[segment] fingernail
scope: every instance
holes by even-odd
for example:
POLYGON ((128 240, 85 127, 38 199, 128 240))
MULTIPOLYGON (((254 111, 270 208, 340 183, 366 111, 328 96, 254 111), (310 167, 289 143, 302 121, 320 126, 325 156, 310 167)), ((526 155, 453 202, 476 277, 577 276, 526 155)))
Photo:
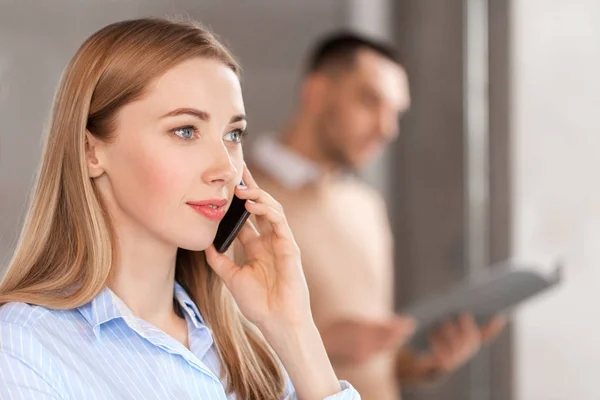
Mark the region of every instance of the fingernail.
POLYGON ((251 204, 256 204, 256 202, 252 200, 248 199, 247 202, 251 204))
POLYGON ((238 189, 243 190, 247 189, 247 186, 246 186, 242 184, 238 184, 237 187, 238 189))

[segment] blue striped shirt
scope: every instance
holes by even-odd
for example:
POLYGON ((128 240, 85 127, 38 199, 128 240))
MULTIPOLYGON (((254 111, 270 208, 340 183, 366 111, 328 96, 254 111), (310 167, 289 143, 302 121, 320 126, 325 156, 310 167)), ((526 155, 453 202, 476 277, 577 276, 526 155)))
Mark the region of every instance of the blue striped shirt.
MULTIPOLYGON (((220 362, 211 334, 196 306, 181 286, 176 284, 174 293, 188 323, 189 348, 147 322, 135 316, 115 294, 107 288, 88 304, 72 310, 54 310, 22 303, 8 303, 0 308, 0 399, 48 400, 53 399, 119 400, 130 399, 178 399, 235 400, 236 396, 225 392, 225 383, 220 380, 220 362)), ((331 400, 355 400, 361 398, 349 384, 342 382, 342 391, 326 399, 331 400)), ((286 399, 296 398, 288 378, 286 399)))

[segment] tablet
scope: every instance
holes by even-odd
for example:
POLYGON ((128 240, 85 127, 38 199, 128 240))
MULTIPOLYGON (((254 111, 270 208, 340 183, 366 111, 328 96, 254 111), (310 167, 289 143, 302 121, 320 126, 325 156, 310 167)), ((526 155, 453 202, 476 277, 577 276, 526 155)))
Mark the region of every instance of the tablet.
POLYGON ((562 267, 559 263, 547 271, 539 267, 522 265, 508 261, 501 263, 471 275, 448 290, 435 295, 426 297, 409 305, 400 311, 401 314, 413 316, 418 322, 418 329, 409 345, 416 350, 426 350, 429 345, 429 333, 446 320, 453 318, 464 312, 471 313, 474 317, 478 324, 483 324, 499 313, 506 314, 525 301, 555 286, 561 281, 562 273, 562 267))

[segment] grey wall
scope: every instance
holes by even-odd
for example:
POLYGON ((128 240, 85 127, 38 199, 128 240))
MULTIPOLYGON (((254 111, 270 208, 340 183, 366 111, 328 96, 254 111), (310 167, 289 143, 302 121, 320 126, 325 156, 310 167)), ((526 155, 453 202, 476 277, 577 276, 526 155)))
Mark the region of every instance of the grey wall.
MULTIPOLYGON (((392 185, 394 199, 391 203, 396 236, 397 302, 401 304, 429 295, 464 277, 468 270, 465 251, 466 228, 465 223, 465 205, 464 155, 465 141, 463 77, 464 49, 463 37, 464 11, 461 2, 442 2, 434 0, 399 1, 396 6, 398 14, 397 34, 410 78, 413 106, 402 122, 402 133, 395 147, 392 185)), ((450 400, 469 399, 469 370, 463 369, 441 385, 406 389, 405 396, 408 400, 450 400)))
MULTIPOLYGON (((508 0, 471 1, 399 0, 395 4, 395 37, 403 54, 410 79, 413 103, 411 110, 402 121, 402 133, 394 147, 390 177, 390 200, 396 244, 396 299, 399 306, 439 291, 473 272, 509 255, 509 232, 505 222, 509 215, 507 187, 509 160, 506 150, 509 140, 507 107, 508 41, 508 0), (473 200, 471 189, 480 184, 484 188, 481 198, 473 200), (474 24, 482 29, 477 38, 469 37, 468 27, 474 24), (473 40, 480 41, 481 48, 471 54, 473 40), (470 153, 477 143, 482 144, 477 155, 470 153), (473 172, 477 172, 482 182, 472 182, 473 172), (474 156, 485 164, 469 165, 474 156), (471 254, 475 249, 479 253, 477 262, 473 262, 471 254), (473 133, 472 117, 480 121, 473 133), (480 14, 474 13, 472 6, 483 7, 480 14), (473 234, 474 222, 482 237, 473 234), (482 70, 472 71, 474 61, 482 70)), ((406 400, 508 400, 512 398, 511 346, 509 330, 492 349, 482 352, 478 358, 438 385, 406 389, 406 400)))

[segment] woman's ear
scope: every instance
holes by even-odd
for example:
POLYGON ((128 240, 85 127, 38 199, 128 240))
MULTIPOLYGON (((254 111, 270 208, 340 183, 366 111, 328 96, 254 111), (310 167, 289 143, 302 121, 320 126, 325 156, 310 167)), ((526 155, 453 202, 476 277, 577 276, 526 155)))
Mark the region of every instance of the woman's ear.
POLYGON ((88 174, 90 178, 96 178, 100 176, 105 172, 101 160, 102 159, 101 154, 102 142, 98 139, 93 136, 89 131, 86 131, 85 147, 87 164, 88 174))

